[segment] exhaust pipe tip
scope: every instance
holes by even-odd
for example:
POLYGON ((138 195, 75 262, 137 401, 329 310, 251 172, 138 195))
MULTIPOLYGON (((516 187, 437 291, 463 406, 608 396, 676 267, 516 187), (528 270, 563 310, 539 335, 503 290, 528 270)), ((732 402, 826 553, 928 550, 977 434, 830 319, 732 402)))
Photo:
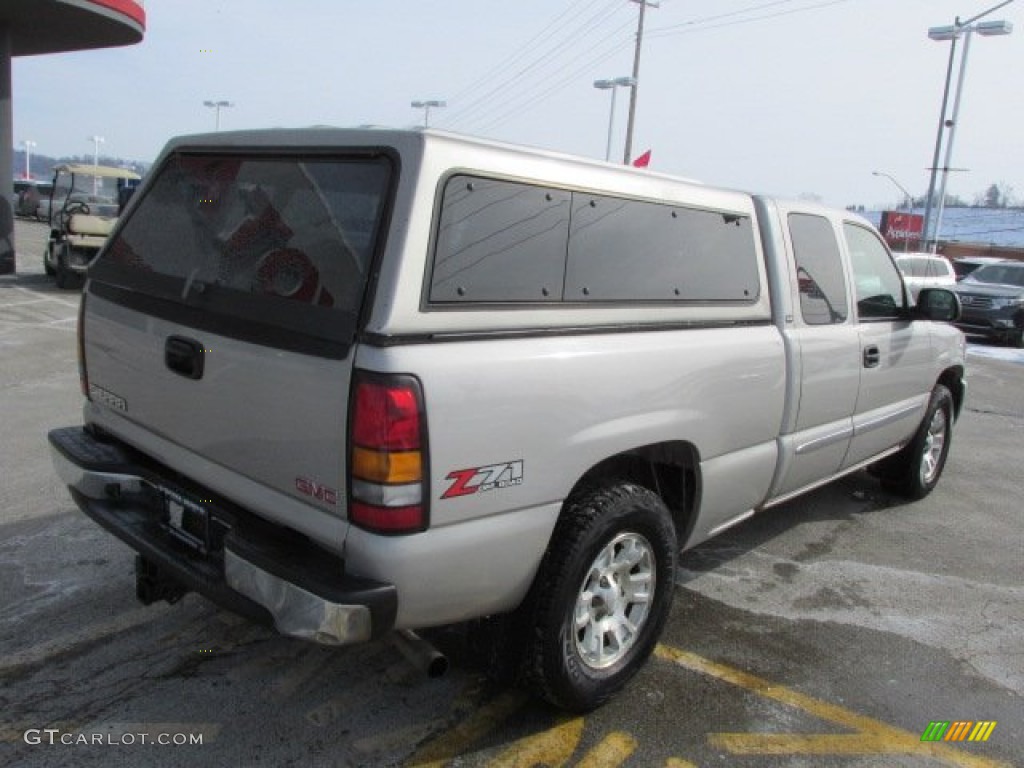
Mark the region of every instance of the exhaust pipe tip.
POLYGON ((449 661, 447 657, 429 642, 410 630, 396 630, 393 634, 393 641, 395 646, 404 657, 415 667, 422 672, 429 678, 436 679, 445 675, 449 668, 449 661))

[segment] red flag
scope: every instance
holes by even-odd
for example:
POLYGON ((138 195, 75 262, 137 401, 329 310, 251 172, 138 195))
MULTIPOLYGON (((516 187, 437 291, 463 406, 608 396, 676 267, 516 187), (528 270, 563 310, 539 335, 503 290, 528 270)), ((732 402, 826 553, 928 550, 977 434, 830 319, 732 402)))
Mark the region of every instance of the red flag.
POLYGON ((645 168, 649 166, 651 158, 651 150, 648 150, 635 159, 632 163, 634 167, 645 168))

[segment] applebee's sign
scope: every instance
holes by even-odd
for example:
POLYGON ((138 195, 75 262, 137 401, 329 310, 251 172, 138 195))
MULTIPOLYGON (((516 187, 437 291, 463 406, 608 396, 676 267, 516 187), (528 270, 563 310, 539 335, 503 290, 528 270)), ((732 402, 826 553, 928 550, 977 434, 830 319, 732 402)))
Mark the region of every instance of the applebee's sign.
POLYGON ((894 211, 884 211, 882 214, 879 229, 890 245, 922 239, 924 217, 918 214, 894 211))

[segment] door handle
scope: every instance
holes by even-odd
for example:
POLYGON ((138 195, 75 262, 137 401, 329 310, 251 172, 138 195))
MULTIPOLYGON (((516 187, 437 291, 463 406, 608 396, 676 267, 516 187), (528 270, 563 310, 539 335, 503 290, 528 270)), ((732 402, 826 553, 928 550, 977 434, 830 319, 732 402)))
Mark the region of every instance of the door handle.
POLYGON ((879 367, 881 358, 879 348, 874 344, 863 349, 863 361, 864 367, 868 368, 879 367))
POLYGON ((202 379, 204 368, 204 348, 198 341, 178 336, 170 336, 165 342, 165 364, 167 368, 181 375, 194 380, 202 379))

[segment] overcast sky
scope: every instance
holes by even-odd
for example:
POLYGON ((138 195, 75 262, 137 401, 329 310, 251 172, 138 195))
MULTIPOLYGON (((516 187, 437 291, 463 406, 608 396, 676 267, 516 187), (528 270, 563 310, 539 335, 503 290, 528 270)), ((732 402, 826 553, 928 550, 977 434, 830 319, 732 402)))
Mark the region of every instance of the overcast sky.
MULTIPOLYGON (((14 141, 33 140, 44 155, 92 154, 91 134, 106 137, 100 153, 151 161, 170 136, 212 130, 215 116, 202 101, 227 99, 235 104, 221 114, 221 128, 371 124, 405 127, 423 120, 412 99, 446 99, 449 106, 430 115, 438 127, 595 157, 604 157, 611 93, 593 88, 593 80, 631 74, 638 4, 625 0, 260 0, 146 0, 147 30, 142 44, 118 49, 14 59, 14 141)), ((975 15, 997 3, 991 0, 663 0, 658 8, 649 8, 641 64, 634 155, 651 148, 653 169, 721 185, 785 196, 815 195, 834 205, 896 203, 902 197, 894 184, 870 172, 889 172, 916 196, 926 192, 950 44, 929 41, 926 29, 975 15)), ((1012 21, 1017 28, 1010 37, 973 37, 952 165, 970 170, 951 175, 950 191, 971 200, 993 182, 1006 182, 1024 197, 1024 3, 1015 2, 987 17, 1012 21)), ((613 156, 621 157, 629 91, 619 90, 613 156)))

